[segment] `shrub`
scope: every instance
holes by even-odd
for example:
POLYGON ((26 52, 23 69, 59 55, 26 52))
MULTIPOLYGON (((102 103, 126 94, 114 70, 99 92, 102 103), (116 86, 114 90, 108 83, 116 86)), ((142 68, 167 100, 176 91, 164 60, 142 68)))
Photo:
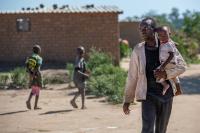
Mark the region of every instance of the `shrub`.
POLYGON ((65 83, 65 79, 61 78, 63 77, 56 76, 54 77, 45 78, 46 81, 44 81, 50 84, 61 84, 65 83))
POLYGON ((68 75, 70 82, 73 80, 73 75, 74 69, 74 65, 70 63, 67 63, 67 68, 66 66, 68 73, 68 75))
POLYGON ((180 52, 185 60, 186 60, 187 63, 194 63, 200 61, 198 60, 198 56, 197 56, 199 51, 197 50, 199 50, 199 46, 197 42, 197 40, 190 38, 185 35, 185 33, 184 33, 181 32, 177 33, 173 36, 172 37, 173 40, 178 43, 178 46, 177 47, 180 52))
POLYGON ((11 74, 11 79, 12 85, 14 85, 16 87, 27 87, 28 85, 28 78, 29 80, 28 75, 25 68, 19 67, 18 67, 16 68, 12 71, 10 72, 11 74))
POLYGON ((8 82, 9 78, 9 74, 1 74, 0 77, 0 87, 1 85, 4 89, 4 86, 6 86, 8 82))
POLYGON ((105 54, 102 52, 98 51, 94 49, 90 49, 92 50, 89 52, 89 59, 87 63, 87 68, 92 71, 93 69, 103 64, 112 64, 112 59, 109 55, 105 54))
MULTIPOLYGON (((90 93, 95 95, 98 96, 106 96, 108 100, 109 101, 113 103, 121 103, 123 98, 123 92, 127 75, 127 74, 124 70, 119 67, 114 66, 109 60, 111 60, 111 57, 110 59, 106 59, 107 63, 102 62, 97 65, 90 65, 92 66, 96 66, 92 68, 91 76, 88 82, 87 86, 89 90, 90 93)), ((94 56, 97 58, 89 58, 89 62, 90 62, 94 63, 97 59, 105 59, 98 56, 94 56), (95 61, 93 61, 94 59, 95 61)), ((101 52, 100 53, 96 51, 91 54, 99 55, 109 58, 105 53, 101 52)), ((93 55, 90 56, 94 57, 93 55)))
POLYGON ((127 40, 122 40, 120 43, 120 57, 122 58, 130 56, 131 51, 131 47, 130 49, 129 46, 128 42, 125 41, 127 40))
POLYGON ((49 84, 49 78, 44 78, 43 81, 43 87, 46 88, 47 86, 45 85, 49 84))
POLYGON ((93 71, 91 78, 88 82, 88 87, 90 92, 95 95, 98 96, 106 96, 108 97, 108 101, 115 103, 119 103, 122 102, 123 94, 123 90, 125 85, 126 77, 127 75, 125 71, 118 67, 113 66, 109 65, 102 65, 93 71), (103 73, 98 73, 101 72, 103 73))

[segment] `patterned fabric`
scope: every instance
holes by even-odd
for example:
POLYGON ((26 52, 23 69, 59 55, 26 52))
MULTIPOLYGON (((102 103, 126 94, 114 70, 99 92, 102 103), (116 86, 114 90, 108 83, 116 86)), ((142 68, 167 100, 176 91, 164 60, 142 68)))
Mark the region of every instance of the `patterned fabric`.
POLYGON ((40 70, 41 64, 42 66, 42 60, 43 62, 42 58, 43 57, 41 57, 37 54, 32 54, 31 58, 32 57, 35 58, 37 61, 37 66, 35 70, 34 69, 34 73, 30 73, 30 86, 37 86, 42 87, 43 85, 42 80, 42 76, 40 70))
POLYGON ((160 53, 159 54, 160 58, 160 62, 164 62, 168 59, 169 55, 169 52, 173 52, 174 54, 174 56, 170 62, 171 63, 172 63, 176 64, 177 62, 177 57, 175 51, 176 53, 175 48, 176 50, 175 44, 171 41, 167 41, 169 42, 160 45, 160 53))
POLYGON ((32 86, 31 88, 32 88, 31 92, 34 96, 35 95, 39 96, 40 91, 40 87, 36 86, 32 86))

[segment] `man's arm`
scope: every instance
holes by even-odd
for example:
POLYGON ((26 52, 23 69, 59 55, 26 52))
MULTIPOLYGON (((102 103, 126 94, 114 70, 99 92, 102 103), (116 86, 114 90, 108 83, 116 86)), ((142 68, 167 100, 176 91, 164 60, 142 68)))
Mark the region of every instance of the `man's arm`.
POLYGON ((129 109, 130 103, 134 101, 135 93, 136 86, 137 80, 138 76, 137 78, 138 70, 138 57, 135 51, 135 49, 134 49, 132 54, 131 57, 130 63, 129 65, 128 76, 125 89, 124 97, 124 101, 123 110, 125 114, 129 114, 130 110, 129 109))
POLYGON ((179 57, 180 55, 179 61, 175 66, 174 68, 163 71, 155 71, 154 76, 157 78, 171 79, 176 77, 185 72, 187 67, 186 63, 180 53, 178 54, 180 54, 179 57))

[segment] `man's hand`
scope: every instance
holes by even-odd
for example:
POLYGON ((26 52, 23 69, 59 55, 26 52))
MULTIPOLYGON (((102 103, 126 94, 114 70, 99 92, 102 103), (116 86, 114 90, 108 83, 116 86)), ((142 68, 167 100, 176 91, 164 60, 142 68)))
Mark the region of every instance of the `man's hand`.
POLYGON ((158 69, 156 71, 155 69, 154 76, 155 78, 162 79, 160 78, 166 79, 167 77, 166 71, 162 71, 158 69))
POLYGON ((123 106, 123 111, 126 115, 130 114, 130 108, 129 110, 130 103, 124 103, 123 106))

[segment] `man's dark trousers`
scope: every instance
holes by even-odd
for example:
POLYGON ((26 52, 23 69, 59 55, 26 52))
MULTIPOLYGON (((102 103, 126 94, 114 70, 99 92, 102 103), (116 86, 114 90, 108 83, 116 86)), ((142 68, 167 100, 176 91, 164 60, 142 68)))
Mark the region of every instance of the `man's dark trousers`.
POLYGON ((158 98, 151 96, 147 96, 147 99, 143 101, 142 102, 142 133, 166 133, 167 127, 171 112, 172 109, 173 97, 165 101, 159 100, 158 98), (154 128, 155 126, 155 130, 154 132, 154 128))

